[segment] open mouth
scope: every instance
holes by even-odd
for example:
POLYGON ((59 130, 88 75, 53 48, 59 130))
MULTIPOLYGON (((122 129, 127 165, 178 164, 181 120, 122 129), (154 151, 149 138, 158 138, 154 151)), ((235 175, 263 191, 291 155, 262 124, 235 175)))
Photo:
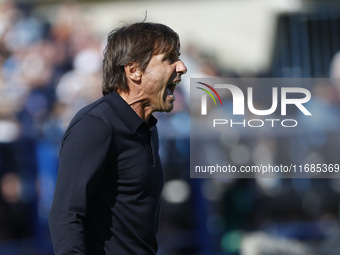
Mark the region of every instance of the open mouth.
POLYGON ((177 82, 173 82, 168 85, 167 84, 166 91, 167 95, 172 99, 175 99, 175 97, 173 93, 174 93, 176 86, 180 81, 175 81, 177 82))

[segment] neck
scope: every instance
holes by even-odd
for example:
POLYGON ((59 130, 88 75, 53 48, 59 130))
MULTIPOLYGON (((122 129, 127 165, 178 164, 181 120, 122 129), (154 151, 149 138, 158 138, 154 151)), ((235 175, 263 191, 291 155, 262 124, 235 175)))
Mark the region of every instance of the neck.
POLYGON ((150 117, 153 112, 151 107, 146 99, 136 93, 134 93, 131 91, 129 92, 118 92, 118 93, 130 106, 136 113, 140 118, 146 122, 148 122, 148 121, 150 117))

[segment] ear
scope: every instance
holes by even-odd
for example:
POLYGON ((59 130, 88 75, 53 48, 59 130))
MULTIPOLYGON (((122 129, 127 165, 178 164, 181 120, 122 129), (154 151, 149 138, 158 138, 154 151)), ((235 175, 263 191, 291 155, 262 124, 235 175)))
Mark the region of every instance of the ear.
POLYGON ((131 80, 136 82, 140 82, 142 74, 142 73, 139 67, 134 63, 129 63, 124 67, 126 76, 131 80))

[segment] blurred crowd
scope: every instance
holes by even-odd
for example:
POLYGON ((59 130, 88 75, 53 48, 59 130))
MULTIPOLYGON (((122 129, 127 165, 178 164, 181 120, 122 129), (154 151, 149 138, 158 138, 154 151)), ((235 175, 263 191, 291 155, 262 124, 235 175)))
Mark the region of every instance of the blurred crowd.
MULTIPOLYGON (((35 238, 41 243, 49 243, 47 220, 57 174, 58 156, 61 139, 70 120, 79 109, 101 96, 101 65, 106 36, 99 35, 92 28, 80 6, 75 3, 60 4, 53 22, 43 20, 33 13, 33 7, 29 5, 18 5, 13 1, 0 2, 0 254, 2 241, 35 238)), ((292 238, 323 238, 336 233, 339 209, 340 182, 336 179, 328 180, 292 179, 282 180, 278 178, 237 180, 223 179, 193 180, 189 178, 190 132, 189 104, 190 100, 190 78, 238 77, 233 73, 220 67, 212 55, 204 54, 193 45, 185 45, 181 57, 189 70, 175 93, 176 99, 175 108, 171 114, 157 114, 160 137, 160 153, 166 174, 166 182, 163 194, 164 200, 160 233, 160 254, 212 254, 213 250, 220 250, 227 254, 236 254, 241 248, 241 238, 245 231, 259 230, 292 238), (314 225, 302 226, 294 223, 309 220, 322 224, 312 232, 314 225), (276 224, 283 221, 292 221, 294 226, 276 224)), ((339 87, 336 83, 332 85, 318 84, 311 89, 315 100, 307 107, 325 119, 317 119, 312 123, 304 123, 311 128, 304 131, 304 137, 266 135, 255 137, 250 135, 242 137, 242 131, 234 129, 221 139, 221 145, 228 161, 234 164, 246 164, 253 165, 264 160, 273 164, 302 159, 306 162, 328 162, 337 159, 340 141, 333 117, 339 115, 339 87)), ((259 243, 278 242, 274 237, 262 235, 246 238, 247 248, 256 246, 255 238, 259 243)), ((331 66, 331 77, 339 79, 340 56, 336 55, 331 66)), ((271 97, 263 92, 254 100, 257 106, 270 105, 271 97)), ((297 244, 293 246, 302 253, 257 253, 262 254, 308 254, 310 250, 297 244)), ((205 144, 206 155, 219 148, 205 144)), ((231 106, 231 99, 226 96, 224 100, 226 106, 231 106)), ((246 249, 243 254, 254 254, 246 249)), ((288 246, 281 243, 277 247, 288 246)), ((45 249, 50 252, 50 246, 45 249)))
POLYGON ((66 127, 76 111, 101 96, 101 68, 103 41, 91 28, 78 5, 73 3, 61 4, 55 20, 52 24, 32 14, 33 8, 29 5, 17 5, 12 1, 5 1, 0 3, 0 188, 0 240, 8 240, 20 238, 31 238, 37 234, 37 226, 45 225, 54 188, 57 160, 60 141, 66 127))

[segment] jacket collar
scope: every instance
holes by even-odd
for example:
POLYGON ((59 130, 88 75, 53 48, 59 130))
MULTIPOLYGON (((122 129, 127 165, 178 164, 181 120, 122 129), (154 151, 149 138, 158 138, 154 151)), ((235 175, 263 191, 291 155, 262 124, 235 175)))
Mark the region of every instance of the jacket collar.
POLYGON ((152 115, 150 117, 148 123, 141 119, 133 109, 127 103, 116 91, 114 91, 104 96, 104 100, 109 103, 109 104, 118 117, 125 123, 132 133, 136 133, 139 127, 143 125, 146 125, 150 131, 157 123, 157 119, 152 115))

